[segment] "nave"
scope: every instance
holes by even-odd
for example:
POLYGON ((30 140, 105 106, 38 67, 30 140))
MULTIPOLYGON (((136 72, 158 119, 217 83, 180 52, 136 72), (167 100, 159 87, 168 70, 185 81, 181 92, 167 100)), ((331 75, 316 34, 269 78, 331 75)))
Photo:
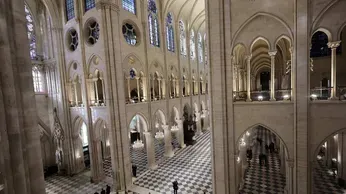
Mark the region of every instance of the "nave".
POLYGON ((286 180, 284 176, 282 175, 280 167, 280 157, 277 151, 271 153, 265 149, 265 145, 269 145, 272 141, 277 148, 278 141, 276 142, 275 134, 266 129, 261 127, 254 130, 255 133, 250 144, 252 147, 253 156, 251 161, 249 167, 245 173, 245 177, 244 186, 240 193, 245 193, 249 194, 256 193, 268 193, 273 194, 284 193, 285 182, 286 180), (259 156, 260 153, 267 154, 268 158, 268 166, 260 165, 259 156), (262 145, 257 141, 257 137, 263 140, 262 145))

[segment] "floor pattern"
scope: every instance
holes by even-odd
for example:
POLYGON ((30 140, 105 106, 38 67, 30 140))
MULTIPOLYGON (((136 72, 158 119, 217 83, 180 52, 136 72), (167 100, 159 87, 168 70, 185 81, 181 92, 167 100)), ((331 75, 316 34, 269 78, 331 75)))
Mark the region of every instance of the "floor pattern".
POLYGON ((173 193, 172 182, 175 180, 177 180, 179 184, 179 193, 193 194, 199 193, 203 194, 204 192, 208 193, 212 193, 211 162, 210 139, 210 132, 206 132, 196 138, 197 143, 195 145, 186 147, 173 157, 167 160, 160 165, 158 169, 151 171, 149 171, 134 182, 135 185, 142 187, 164 194, 169 194, 173 193))
POLYGON ((105 182, 101 182, 97 184, 91 183, 90 180, 90 176, 89 176, 85 173, 81 173, 81 174, 73 176, 73 177, 62 176, 58 176, 56 175, 48 177, 45 182, 46 186, 46 193, 49 194, 95 194, 93 193, 98 192, 100 193, 102 188, 106 188, 107 183, 105 182))
POLYGON ((328 172, 329 171, 326 166, 322 164, 322 161, 318 161, 316 165, 314 167, 313 175, 314 179, 314 183, 313 187, 314 191, 314 194, 322 194, 326 193, 341 194, 346 193, 346 190, 340 187, 337 182, 337 178, 328 172))
POLYGON ((285 177, 281 174, 280 169, 280 156, 276 153, 267 153, 268 157, 268 161, 269 167, 264 166, 260 166, 258 157, 260 153, 265 153, 266 151, 264 146, 272 142, 276 143, 275 140, 275 135, 266 129, 261 128, 257 129, 255 137, 253 139, 253 145, 252 149, 253 153, 253 157, 250 163, 250 165, 245 175, 245 183, 243 188, 239 193, 247 193, 251 194, 258 193, 275 194, 284 193, 285 181, 285 177), (256 142, 257 136, 263 140, 262 146, 256 142))

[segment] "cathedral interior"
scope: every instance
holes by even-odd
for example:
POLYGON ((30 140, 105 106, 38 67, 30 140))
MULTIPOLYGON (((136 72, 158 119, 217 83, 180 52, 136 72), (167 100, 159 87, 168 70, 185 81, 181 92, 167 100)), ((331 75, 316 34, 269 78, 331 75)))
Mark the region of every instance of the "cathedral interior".
POLYGON ((169 194, 173 193, 192 194, 212 193, 217 194, 303 194, 346 193, 346 0, 0 0, 0 159, 0 194, 169 194))

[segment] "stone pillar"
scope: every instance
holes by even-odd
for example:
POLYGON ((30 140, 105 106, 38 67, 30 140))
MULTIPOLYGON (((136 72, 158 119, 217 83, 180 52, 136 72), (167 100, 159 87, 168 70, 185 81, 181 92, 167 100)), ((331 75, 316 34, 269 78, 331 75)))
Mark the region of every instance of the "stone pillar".
POLYGON ((285 164, 286 158, 285 147, 282 141, 280 140, 279 144, 280 148, 280 169, 281 173, 285 176, 286 172, 286 162, 285 164))
POLYGON ((242 189, 244 185, 244 183, 245 173, 248 166, 246 155, 246 143, 244 142, 239 144, 239 149, 240 166, 239 167, 241 168, 240 181, 240 189, 242 189))
POLYGON ((340 133, 339 132, 338 150, 339 154, 338 159, 338 177, 344 179, 342 180, 346 180, 346 146, 346 133, 344 132, 340 133))
POLYGON ((43 168, 41 152, 40 137, 40 133, 38 129, 37 113, 33 83, 31 60, 29 56, 29 45, 27 33, 24 6, 24 1, 18 0, 13 0, 9 1, 0 1, 0 18, 1 22, 0 29, 1 34, 0 39, 0 58, 1 60, 0 67, 0 137, 1 135, 0 149, 3 160, 0 160, 1 179, 4 178, 2 183, 4 188, 0 193, 13 194, 45 194, 45 185, 43 173, 43 168))
POLYGON ((286 176, 286 185, 284 191, 285 194, 293 194, 293 176, 294 160, 292 159, 287 159, 286 162, 286 169, 287 167, 286 176))
POLYGON ((146 139, 145 139, 146 144, 147 158, 147 162, 148 168, 152 169, 156 169, 158 167, 156 163, 155 155, 155 151, 154 138, 153 138, 151 133, 149 132, 145 132, 144 134, 146 139))
POLYGON ((207 110, 202 110, 203 120, 203 126, 202 131, 204 131, 208 129, 208 122, 207 119, 208 121, 207 117, 209 117, 207 115, 207 113, 208 115, 207 110))
POLYGON ((201 130, 201 116, 199 112, 194 113, 196 114, 196 126, 197 128, 196 135, 200 135, 202 133, 201 130))
POLYGON ((179 142, 180 147, 182 148, 186 147, 185 143, 184 142, 184 133, 183 124, 183 120, 181 119, 177 120, 176 119, 177 125, 177 126, 179 129, 179 130, 176 135, 177 135, 177 138, 179 142))
POLYGON ((247 69, 247 79, 246 84, 247 82, 246 86, 247 84, 247 99, 246 101, 250 102, 252 101, 251 96, 251 57, 253 56, 249 55, 247 57, 246 55, 247 69))
POLYGON ((141 102, 140 89, 139 81, 139 77, 136 77, 137 93, 138 95, 138 102, 141 102))
POLYGON ((294 89, 294 82, 295 84, 294 79, 293 64, 294 57, 293 56, 293 47, 290 47, 289 52, 290 50, 290 52, 291 67, 289 68, 291 68, 290 75, 291 75, 290 78, 291 86, 290 84, 291 92, 290 91, 291 102, 293 99, 295 87, 294 89))
POLYGON ((328 42, 328 47, 331 48, 331 94, 330 99, 335 100, 337 100, 336 93, 337 89, 336 72, 336 50, 340 45, 341 41, 337 41, 333 42, 328 42))
POLYGON ((130 84, 130 78, 126 78, 127 82, 127 88, 129 101, 130 103, 131 97, 130 84))
POLYGON ((162 129, 164 130, 164 134, 165 150, 165 157, 173 157, 174 155, 172 144, 172 137, 171 132, 168 125, 162 125, 162 129))
POLYGON ((272 51, 268 52, 268 53, 271 59, 271 72, 270 89, 270 101, 274 101, 276 100, 275 97, 275 56, 277 52, 278 51, 272 51))
POLYGON ((152 82, 152 89, 153 87, 152 92, 153 97, 152 101, 155 101, 155 97, 156 99, 155 94, 155 78, 153 75, 152 82))

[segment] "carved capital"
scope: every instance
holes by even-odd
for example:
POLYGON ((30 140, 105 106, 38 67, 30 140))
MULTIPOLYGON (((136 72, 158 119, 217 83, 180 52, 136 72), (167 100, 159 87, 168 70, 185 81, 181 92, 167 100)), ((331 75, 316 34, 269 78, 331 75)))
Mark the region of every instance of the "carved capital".
POLYGON ((327 44, 329 48, 334 49, 335 49, 340 46, 341 41, 336 41, 332 42, 328 42, 327 44))
POLYGON ((247 62, 251 62, 250 61, 252 57, 252 54, 248 55, 246 55, 245 58, 247 61, 247 62))
POLYGON ((270 51, 268 52, 269 56, 274 57, 276 57, 274 56, 278 53, 277 52, 275 49, 274 51, 270 51))

